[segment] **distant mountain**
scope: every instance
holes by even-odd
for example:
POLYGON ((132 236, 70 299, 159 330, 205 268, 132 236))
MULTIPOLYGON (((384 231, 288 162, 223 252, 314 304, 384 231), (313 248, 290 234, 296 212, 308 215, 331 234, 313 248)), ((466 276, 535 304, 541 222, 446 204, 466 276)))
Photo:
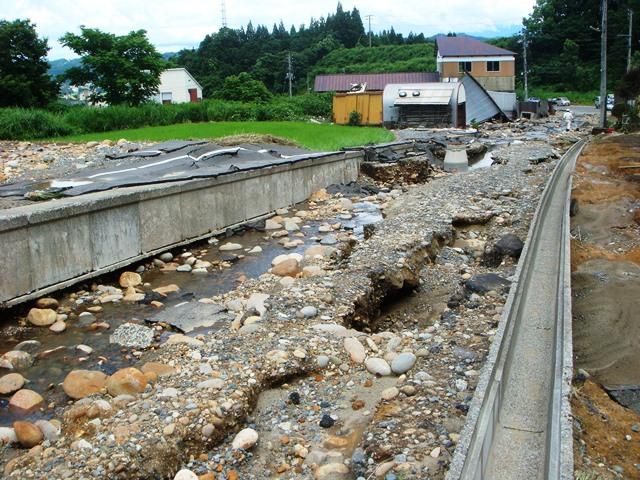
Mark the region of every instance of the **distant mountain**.
MULTIPOLYGON (((70 60, 64 59, 58 59, 49 61, 49 76, 55 77, 63 73, 70 68, 77 66, 79 66, 81 62, 80 58, 70 60)), ((178 52, 168 52, 162 54, 163 59, 167 61, 176 56, 178 52)))
POLYGON ((70 68, 80 65, 81 60, 82 59, 79 58, 70 60, 64 59, 60 59, 49 61, 49 76, 55 77, 63 73, 70 68))

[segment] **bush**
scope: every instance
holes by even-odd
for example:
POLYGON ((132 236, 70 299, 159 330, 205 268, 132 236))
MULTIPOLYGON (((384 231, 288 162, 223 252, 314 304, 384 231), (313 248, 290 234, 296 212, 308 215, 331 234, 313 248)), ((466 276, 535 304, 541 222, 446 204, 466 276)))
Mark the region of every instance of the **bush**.
POLYGON ((226 100, 249 102, 263 102, 271 99, 271 94, 262 81, 253 79, 248 73, 243 72, 236 76, 234 75, 225 78, 222 88, 218 91, 216 96, 221 99, 226 100))
POLYGON ((353 111, 349 113, 349 117, 348 124, 352 126, 358 126, 360 125, 362 121, 362 117, 361 113, 356 111, 353 111))
POLYGON ((332 117, 332 103, 333 93, 323 93, 321 94, 307 94, 296 96, 290 99, 290 103, 299 109, 299 113, 304 116, 328 118, 332 117))
POLYGON ((73 134, 104 132, 152 126, 162 126, 182 123, 216 121, 286 121, 299 120, 309 117, 331 117, 331 94, 307 94, 290 98, 284 96, 274 97, 268 102, 257 102, 247 103, 217 99, 194 103, 163 105, 155 103, 147 103, 138 107, 118 106, 99 107, 89 106, 70 106, 58 103, 52 106, 51 111, 10 109, 0 110, 0 139, 25 139, 48 138, 73 134))
POLYGON ((49 112, 41 110, 13 108, 0 109, 0 139, 11 140, 36 139, 68 135, 76 133, 73 127, 66 123, 64 119, 49 112))
POLYGON ((612 110, 611 115, 615 117, 619 120, 621 120, 623 116, 629 112, 629 109, 626 103, 617 103, 613 106, 612 110))

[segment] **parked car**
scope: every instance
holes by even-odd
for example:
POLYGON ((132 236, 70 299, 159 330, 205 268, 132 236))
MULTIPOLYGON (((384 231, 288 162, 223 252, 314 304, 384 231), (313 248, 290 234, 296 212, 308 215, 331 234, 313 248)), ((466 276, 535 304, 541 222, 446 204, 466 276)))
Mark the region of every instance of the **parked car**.
POLYGON ((570 106, 571 104, 570 100, 566 97, 557 97, 555 100, 556 105, 561 106, 570 106))
POLYGON ((528 102, 534 102, 539 103, 541 101, 540 98, 536 97, 530 97, 525 100, 528 102))

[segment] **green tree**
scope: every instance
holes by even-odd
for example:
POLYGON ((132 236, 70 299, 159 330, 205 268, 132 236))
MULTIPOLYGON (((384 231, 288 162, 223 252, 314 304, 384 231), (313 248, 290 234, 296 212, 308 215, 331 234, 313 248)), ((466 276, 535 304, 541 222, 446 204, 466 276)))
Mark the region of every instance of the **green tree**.
MULTIPOLYGON (((533 84, 549 86, 560 89, 573 89, 592 90, 599 87, 600 35, 598 29, 601 17, 599 0, 537 0, 532 14, 523 21, 529 37, 529 50, 530 80, 533 84)), ((611 86, 615 85, 624 75, 626 68, 626 53, 627 39, 617 34, 627 33, 628 24, 627 7, 637 9, 640 4, 637 0, 609 0, 608 80, 611 86)), ((633 44, 637 46, 638 15, 634 15, 633 44)))
POLYGON ((95 29, 81 27, 81 35, 66 33, 60 40, 62 44, 68 47, 83 58, 81 66, 72 68, 65 72, 65 78, 78 85, 90 83, 97 89, 92 95, 92 100, 98 102, 103 101, 109 104, 126 104, 134 106, 145 102, 158 91, 160 73, 166 68, 166 63, 147 38, 145 30, 133 31, 123 36, 118 36, 95 29))
POLYGON ((225 79, 222 88, 217 92, 217 96, 222 99, 247 102, 260 101, 266 101, 271 98, 271 94, 262 81, 253 79, 248 73, 243 72, 236 76, 230 76, 225 79))
POLYGON ((0 20, 0 106, 4 107, 11 106, 30 107, 45 106, 56 98, 58 87, 48 74, 48 64, 46 57, 49 48, 46 39, 38 38, 34 25, 28 20, 18 20, 11 21, 0 20))

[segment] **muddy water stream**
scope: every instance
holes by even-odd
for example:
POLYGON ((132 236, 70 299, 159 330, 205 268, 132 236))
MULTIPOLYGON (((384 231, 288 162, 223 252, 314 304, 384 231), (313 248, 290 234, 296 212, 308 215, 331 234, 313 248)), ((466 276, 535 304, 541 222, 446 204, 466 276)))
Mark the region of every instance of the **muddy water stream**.
MULTIPOLYGON (((137 352, 109 342, 110 336, 116 328, 124 323, 152 324, 154 316, 162 312, 145 303, 121 303, 101 304, 103 310, 92 317, 69 317, 65 332, 55 334, 45 327, 33 327, 23 321, 26 311, 24 307, 0 312, 0 353, 8 352, 21 343, 20 348, 34 354, 35 361, 32 366, 14 370, 28 379, 25 387, 38 392, 49 402, 63 404, 68 399, 59 385, 72 369, 100 370, 109 375, 119 368, 135 363, 137 352), (78 349, 77 345, 87 345, 92 351, 88 354, 78 349), (97 323, 109 324, 109 329, 95 327, 97 323)), ((275 257, 282 254, 301 253, 325 237, 340 232, 351 232, 358 237, 363 235, 363 226, 383 220, 378 205, 368 202, 355 203, 352 218, 347 218, 342 215, 329 219, 310 221, 301 225, 305 243, 295 248, 285 248, 270 236, 273 231, 246 230, 238 234, 219 238, 220 244, 229 242, 242 244, 243 249, 235 252, 220 252, 217 246, 202 242, 172 252, 177 256, 184 251, 207 251, 199 259, 216 264, 224 260, 231 264, 229 268, 214 269, 205 274, 199 274, 151 269, 142 273, 143 282, 151 287, 146 290, 148 298, 152 289, 172 284, 180 286, 180 292, 170 294, 162 300, 165 312, 185 302, 194 302, 202 298, 218 295, 234 289, 243 278, 255 278, 267 271, 275 257), (339 231, 321 234, 317 228, 324 223, 334 224, 339 222, 343 225, 339 231), (260 246, 263 252, 256 254, 248 253, 254 246, 260 246)), ((16 418, 7 407, 9 396, 0 396, 0 426, 8 426, 16 418)), ((93 280, 96 284, 117 285, 119 272, 93 280)), ((74 301, 69 291, 57 296, 63 306, 73 305, 74 301)), ((78 312, 85 310, 82 295, 75 302, 74 310, 78 312)), ((194 336, 216 328, 212 327, 197 329, 187 334, 194 336)), ((299 204, 286 216, 294 216, 296 210, 307 210, 307 204, 299 204)), ((157 340, 177 331, 164 330, 157 340)), ((53 410, 48 409, 45 414, 37 413, 31 418, 52 414, 53 410)), ((124 270, 136 270, 136 264, 124 270)), ((1 369, 0 376, 10 371, 1 369)))

